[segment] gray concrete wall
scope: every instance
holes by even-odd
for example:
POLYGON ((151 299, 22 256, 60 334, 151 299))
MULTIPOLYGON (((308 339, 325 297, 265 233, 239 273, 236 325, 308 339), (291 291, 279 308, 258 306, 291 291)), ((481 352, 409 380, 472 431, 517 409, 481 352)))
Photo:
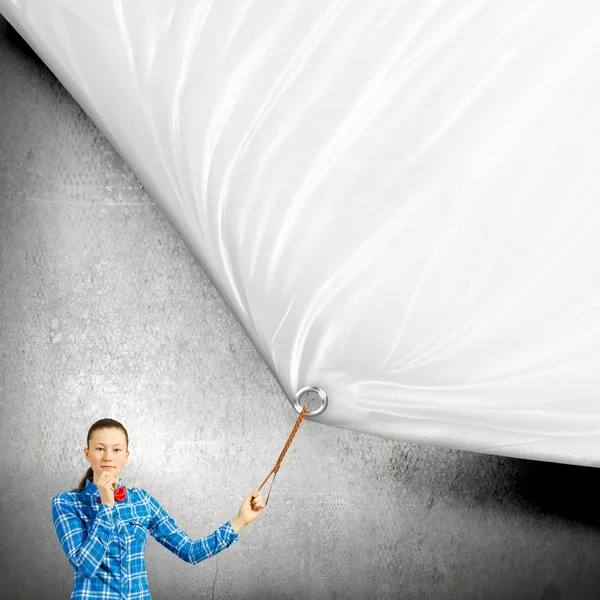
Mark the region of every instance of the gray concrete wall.
MULTIPOLYGON (((52 74, 4 20, 0 19, 0 264, 1 376, 0 594, 3 599, 68 599, 74 574, 55 536, 49 502, 57 492, 74 488, 87 468, 83 455, 88 427, 97 419, 109 416, 122 422, 129 431, 131 456, 123 475, 124 484, 142 486, 159 500, 181 528, 197 540, 235 515, 243 498, 258 487, 277 459, 297 417, 232 313, 136 178, 52 74)), ((240 533, 240 543, 196 566, 186 564, 150 538, 146 554, 153 600, 222 599, 268 600, 379 599, 591 600, 600 597, 598 470, 409 445, 304 421, 284 460, 265 513, 240 533)))

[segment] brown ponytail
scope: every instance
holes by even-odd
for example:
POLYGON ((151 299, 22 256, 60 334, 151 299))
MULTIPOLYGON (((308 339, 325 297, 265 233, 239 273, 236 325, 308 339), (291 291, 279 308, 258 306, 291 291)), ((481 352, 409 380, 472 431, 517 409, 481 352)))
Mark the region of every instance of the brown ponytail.
POLYGON ((86 485, 86 481, 88 478, 91 482, 93 479, 93 469, 90 467, 80 482, 77 491, 79 492, 83 490, 86 485))
MULTIPOLYGON (((94 431, 102 429, 115 428, 120 429, 125 435, 127 447, 128 449, 128 434, 124 426, 117 421, 109 418, 105 418, 97 421, 90 427, 87 437, 87 446, 89 447, 91 437, 94 431)), ((81 480, 77 489, 78 492, 82 491, 86 486, 86 480, 93 481, 93 470, 90 466, 81 480)))

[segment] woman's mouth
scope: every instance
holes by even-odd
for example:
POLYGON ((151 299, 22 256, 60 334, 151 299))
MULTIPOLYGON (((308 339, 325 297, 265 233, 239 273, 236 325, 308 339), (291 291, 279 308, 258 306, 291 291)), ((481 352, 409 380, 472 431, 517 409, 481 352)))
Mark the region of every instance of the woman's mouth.
POLYGON ((109 469, 115 468, 111 466, 102 466, 102 468, 109 469))

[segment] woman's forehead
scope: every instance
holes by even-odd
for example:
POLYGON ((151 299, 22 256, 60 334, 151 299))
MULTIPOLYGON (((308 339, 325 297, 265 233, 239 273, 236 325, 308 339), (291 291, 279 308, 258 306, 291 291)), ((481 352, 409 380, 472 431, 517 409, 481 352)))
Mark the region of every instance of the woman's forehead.
POLYGON ((120 444, 125 445, 127 441, 123 432, 117 429, 104 429, 102 430, 97 430, 93 432, 91 438, 95 443, 99 443, 104 445, 111 446, 120 444))

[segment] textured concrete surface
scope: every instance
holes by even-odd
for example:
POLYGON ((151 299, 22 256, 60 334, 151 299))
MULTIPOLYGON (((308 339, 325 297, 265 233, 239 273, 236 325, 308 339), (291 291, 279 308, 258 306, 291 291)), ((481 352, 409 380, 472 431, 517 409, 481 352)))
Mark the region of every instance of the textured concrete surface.
MULTIPOLYGON (((3 464, 0 491, 0 587, 2 598, 59 600, 69 597, 73 572, 58 542, 51 519, 50 500, 56 492, 74 488, 87 468, 82 451, 90 424, 103 416, 120 420, 129 431, 131 456, 123 476, 124 483, 147 488, 191 537, 201 538, 235 515, 244 496, 259 486, 277 458, 297 418, 269 371, 202 270, 123 161, 51 73, 4 20, 0 19, 0 410, 3 464)), ((188 565, 150 539, 146 554, 153 599, 470 599, 583 600, 600 598, 600 521, 595 490, 600 479, 598 470, 422 447, 304 422, 282 464, 267 510, 241 533, 239 543, 197 566, 188 565)))

